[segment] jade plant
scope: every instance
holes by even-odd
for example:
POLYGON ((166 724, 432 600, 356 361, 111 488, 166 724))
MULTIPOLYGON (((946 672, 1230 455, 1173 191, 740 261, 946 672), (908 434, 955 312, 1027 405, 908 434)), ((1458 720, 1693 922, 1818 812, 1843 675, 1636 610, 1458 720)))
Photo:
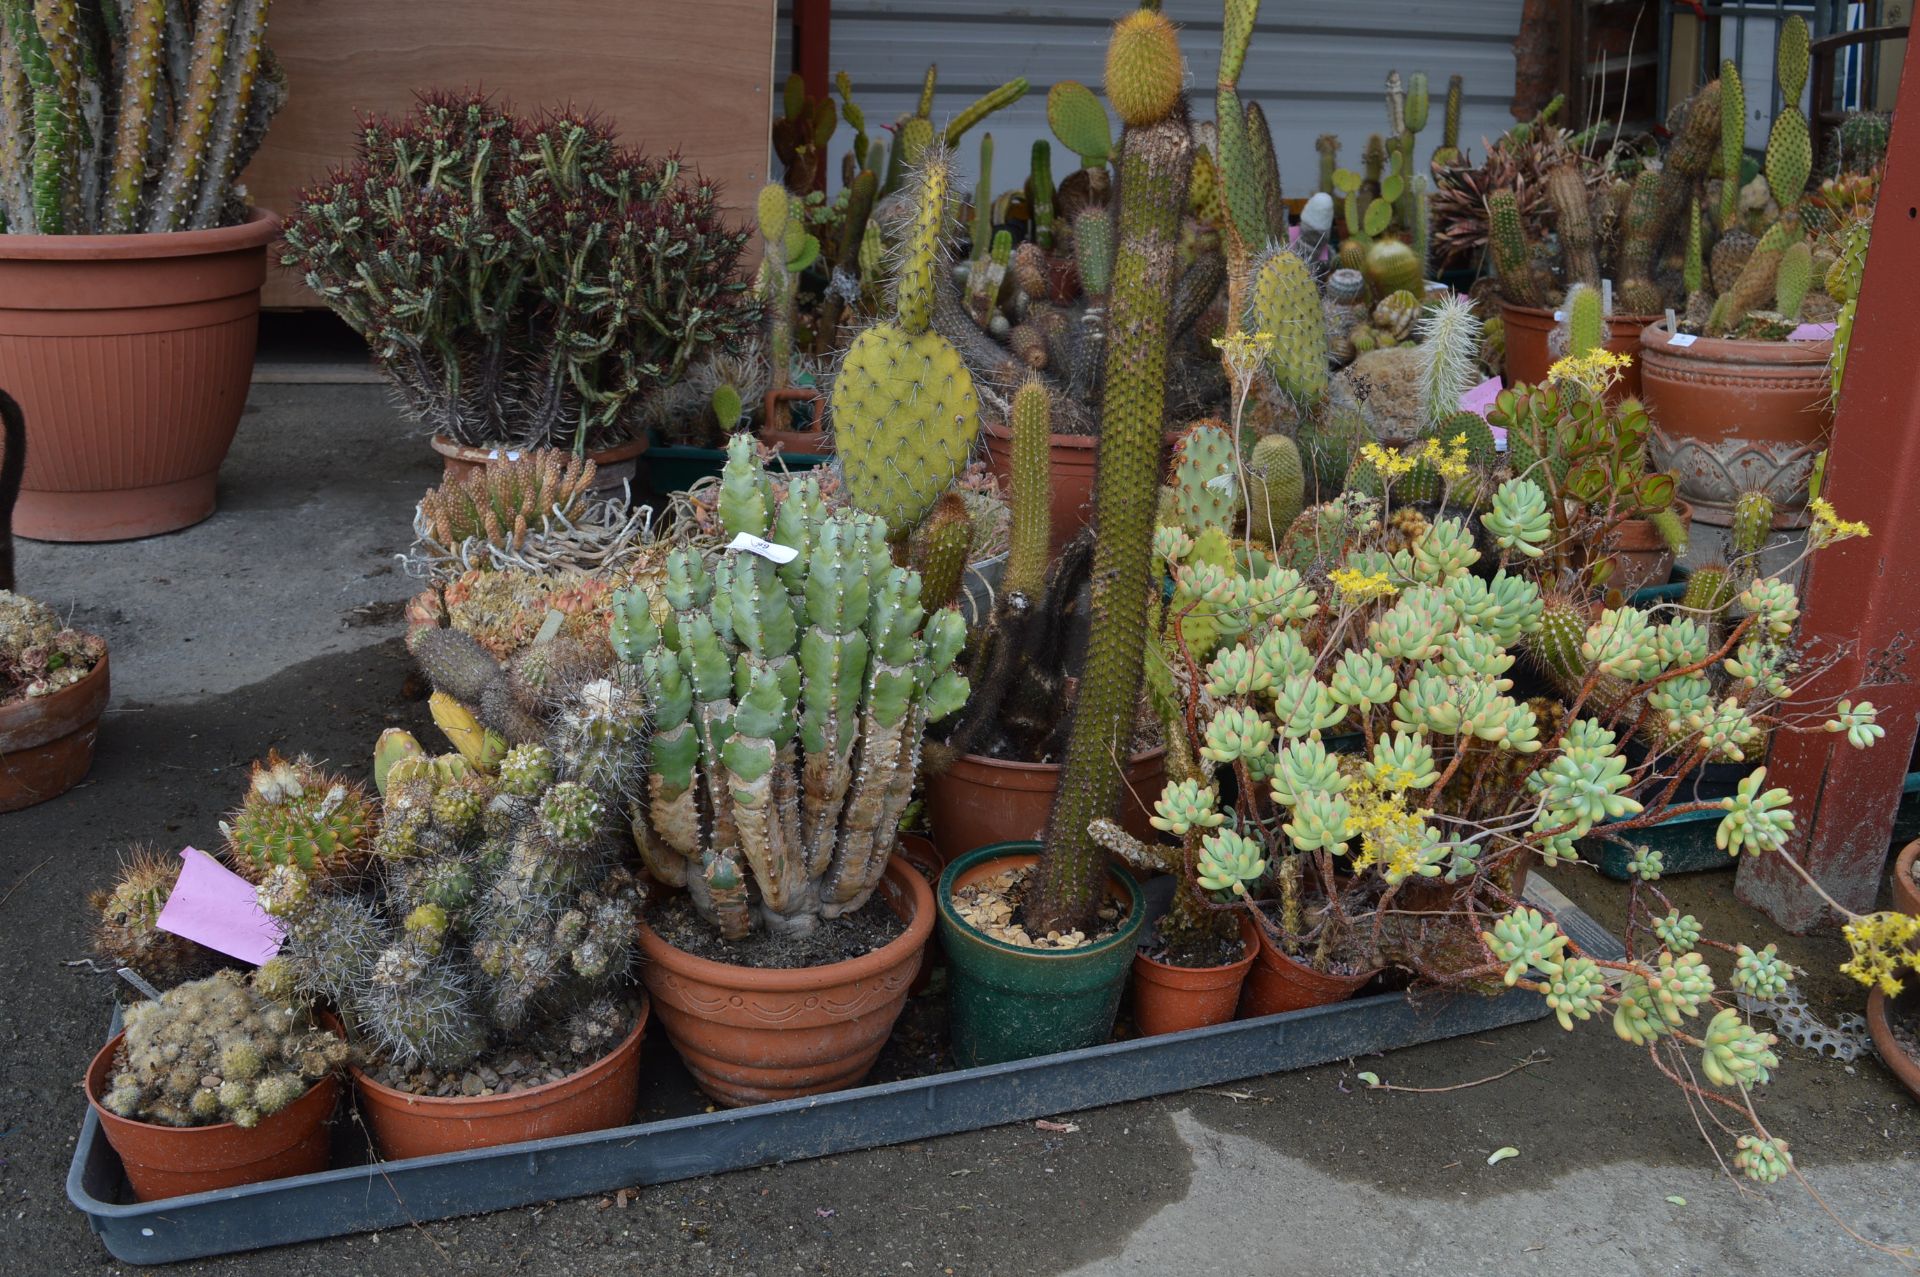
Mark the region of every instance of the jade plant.
POLYGON ((247 216, 247 195, 238 182, 286 95, 284 76, 264 42, 270 0, 137 0, 100 6, 57 0, 5 0, 0 10, 0 231, 18 234, 116 234, 206 229, 234 224, 247 216))
POLYGON ((66 626, 52 609, 25 596, 0 589, 0 704, 19 698, 37 698, 51 695, 83 679, 106 656, 106 645, 100 638, 66 626))
POLYGON ((281 261, 366 340, 412 416, 459 445, 565 446, 576 452, 626 441, 649 394, 680 380, 694 361, 749 342, 760 324, 760 306, 738 268, 748 234, 723 221, 716 184, 685 171, 677 157, 651 158, 621 146, 606 121, 571 109, 524 118, 484 97, 432 93, 402 120, 379 115, 364 122, 352 164, 303 192, 286 225, 281 261))
POLYGON ((803 934, 862 907, 879 885, 915 783, 925 728, 965 702, 967 681, 952 668, 966 632, 957 610, 924 608, 921 573, 892 564, 885 521, 855 509, 828 509, 814 477, 791 478, 780 492, 755 458, 750 440, 735 439, 722 476, 721 515, 733 547, 712 562, 686 548, 670 555, 661 607, 638 589, 617 596, 612 626, 614 647, 646 693, 652 729, 633 755, 646 772, 644 792, 635 791, 632 827, 648 870, 659 882, 686 888, 693 907, 727 940, 742 940, 758 928, 780 935, 803 934))
POLYGON ((229 969, 169 990, 156 999, 132 1004, 124 1012, 125 1039, 114 1061, 101 1102, 111 1113, 133 1120, 179 1128, 227 1123, 248 1129, 300 1099, 318 1081, 346 1065, 348 1045, 335 1034, 315 1028, 308 1014, 262 992, 259 983, 229 969))

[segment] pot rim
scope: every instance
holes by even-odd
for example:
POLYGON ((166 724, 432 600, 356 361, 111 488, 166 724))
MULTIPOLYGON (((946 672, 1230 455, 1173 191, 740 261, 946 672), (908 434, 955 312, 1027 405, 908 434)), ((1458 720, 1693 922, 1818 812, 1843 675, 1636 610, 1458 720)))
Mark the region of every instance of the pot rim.
POLYGON ((969 938, 1000 953, 1045 961, 1089 958, 1106 955, 1123 946, 1138 957, 1137 937, 1145 921, 1144 895, 1137 881, 1127 871, 1109 863, 1107 867, 1108 885, 1119 884, 1130 906, 1126 919, 1113 936, 1074 949, 1048 950, 1022 947, 992 938, 965 921, 952 906, 952 894, 959 872, 996 859, 1030 856, 1038 857, 1043 844, 1033 841, 1006 841, 975 848, 951 860, 943 872, 934 899, 942 919, 969 938))
POLYGON ((1240 919, 1244 951, 1242 958, 1233 962, 1198 968, 1182 966, 1151 957, 1143 950, 1136 952, 1136 960, 1157 969, 1202 974, 1212 972, 1226 972, 1243 967, 1250 967, 1259 955, 1260 947, 1257 924, 1249 917, 1244 916, 1240 919))
POLYGON ((1758 367, 1786 365, 1793 368, 1823 366, 1830 360, 1833 344, 1831 338, 1818 342, 1766 341, 1698 336, 1690 345, 1676 347, 1670 343, 1674 334, 1667 328, 1664 317, 1641 330, 1642 350, 1677 359, 1758 367))
MULTIPOLYGON (((508 448, 501 445, 472 446, 458 443, 437 432, 430 436, 430 444, 437 453, 454 460, 480 465, 499 459, 491 453, 513 451, 523 453, 543 450, 531 447, 508 448)), ((617 464, 647 452, 650 440, 645 433, 624 443, 607 448, 587 450, 586 458, 599 466, 617 464)))
POLYGON ((527 1100, 547 1097, 561 1089, 574 1087, 592 1075, 611 1071, 615 1064, 643 1034, 650 1018, 651 1000, 643 988, 636 987, 640 997, 639 1010, 631 1032, 600 1058, 560 1079, 522 1090, 483 1096, 424 1096, 379 1082, 356 1063, 349 1063, 349 1071, 356 1086, 415 1109, 454 1108, 467 1105, 499 1105, 503 1100, 521 1108, 527 1100))
MULTIPOLYGON (((111 649, 103 652, 100 659, 91 670, 79 680, 43 697, 18 696, 8 700, 0 700, 0 744, 4 744, 4 737, 10 732, 50 716, 47 707, 80 702, 99 691, 99 681, 107 674, 111 649)), ((0 748, 0 755, 7 751, 0 748)))
POLYGON ((237 225, 198 230, 104 235, 0 234, 0 261, 59 261, 138 260, 211 254, 264 246, 280 236, 281 218, 270 209, 250 205, 248 217, 237 225))
MULTIPOLYGON (((1634 314, 1617 311, 1602 318, 1608 321, 1619 321, 1627 323, 1637 323, 1644 328, 1664 318, 1664 314, 1634 314)), ((1531 316, 1545 316, 1552 322, 1551 318, 1555 312, 1554 308, 1518 305, 1502 299, 1500 305, 1503 312, 1515 312, 1531 316)))
MULTIPOLYGON (((989 756, 969 753, 960 756, 954 760, 954 767, 964 762, 988 769, 995 769, 1028 774, 1057 772, 1065 765, 1061 763, 1030 763, 996 759, 989 756)), ((1166 747, 1162 745, 1130 755, 1126 769, 1130 771, 1165 755, 1166 747)))
POLYGON ((754 991, 772 993, 804 992, 844 984, 879 975, 913 959, 932 934, 935 910, 934 891, 920 874, 904 862, 895 862, 890 850, 885 875, 903 886, 914 908, 903 933, 879 948, 853 958, 816 966, 792 968, 759 968, 709 959, 682 950, 665 939, 642 918, 635 923, 643 957, 663 963, 679 974, 723 986, 738 986, 749 980, 754 991))
MULTIPOLYGON (((1049 433, 1049 446, 1073 449, 1096 449, 1100 439, 1099 435, 1086 435, 1049 433)), ((1010 442, 1013 436, 1011 428, 1000 422, 982 419, 982 433, 993 439, 1010 442)))
MULTIPOLYGON (((122 1028, 94 1056, 83 1075, 83 1090, 90 1106, 103 1125, 114 1123, 157 1131, 173 1132, 189 1138, 217 1132, 240 1132, 259 1128, 242 1128, 231 1122, 182 1127, 125 1117, 107 1110, 96 1093, 92 1080, 97 1067, 103 1084, 111 1070, 112 1056, 124 1040, 126 1031, 122 1028)), ((338 1079, 338 1074, 330 1073, 312 1082, 300 1097, 278 1112, 292 1108, 311 1095, 314 1090, 338 1079)), ((345 1038, 336 1028, 321 1021, 316 1021, 316 1027, 345 1038)), ((263 1122, 277 1116, 277 1112, 264 1117, 263 1122)))

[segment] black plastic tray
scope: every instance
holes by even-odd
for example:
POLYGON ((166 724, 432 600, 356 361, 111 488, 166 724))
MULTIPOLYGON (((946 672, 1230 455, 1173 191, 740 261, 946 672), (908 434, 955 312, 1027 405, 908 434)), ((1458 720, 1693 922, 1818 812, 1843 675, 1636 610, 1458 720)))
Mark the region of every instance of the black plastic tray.
MULTIPOLYGON (((1385 993, 1328 1006, 1002 1064, 871 1085, 819 1096, 654 1121, 610 1130, 418 1159, 341 1167, 320 1173, 149 1203, 132 1203, 122 1169, 89 1108, 66 1182, 68 1195, 115 1258, 133 1264, 159 1264, 393 1227, 985 1128, 1329 1062, 1540 1019, 1548 1013, 1542 998, 1516 991, 1496 998, 1385 993)), ((1591 953, 1619 953, 1615 940, 1535 875, 1528 898, 1554 909, 1564 927, 1591 953)), ((646 1049, 668 1051, 663 1034, 646 1049)))

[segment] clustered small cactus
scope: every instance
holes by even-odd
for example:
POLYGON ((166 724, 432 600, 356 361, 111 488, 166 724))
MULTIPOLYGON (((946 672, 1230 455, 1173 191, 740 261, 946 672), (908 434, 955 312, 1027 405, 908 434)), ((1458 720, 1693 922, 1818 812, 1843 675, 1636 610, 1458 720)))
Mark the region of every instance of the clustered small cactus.
POLYGON ((208 978, 180 985, 154 1000, 132 1004, 125 1012, 126 1035, 101 1102, 111 1113, 134 1120, 181 1128, 228 1122, 249 1129, 304 1096, 314 1083, 346 1064, 348 1045, 335 1034, 314 1028, 307 1014, 268 996, 236 971, 221 971, 208 978))
POLYGON ((52 609, 25 596, 0 589, 0 704, 19 697, 45 697, 82 680, 106 655, 106 645, 99 637, 65 626, 52 609))
POLYGON ((370 854, 375 814, 358 784, 324 771, 305 757, 289 760, 272 751, 265 760, 251 766, 246 799, 221 825, 229 863, 251 881, 260 882, 276 866, 290 866, 321 880, 348 879, 363 866, 370 854))

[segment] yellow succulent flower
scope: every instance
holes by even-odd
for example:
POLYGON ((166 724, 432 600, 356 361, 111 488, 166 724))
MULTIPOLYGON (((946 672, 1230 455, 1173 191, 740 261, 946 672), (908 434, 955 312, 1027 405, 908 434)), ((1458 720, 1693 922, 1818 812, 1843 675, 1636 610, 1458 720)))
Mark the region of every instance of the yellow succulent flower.
POLYGON ((1367 574, 1353 568, 1342 567, 1331 572, 1328 577, 1337 590, 1342 604, 1356 605, 1397 593, 1397 588, 1390 582, 1386 573, 1367 574))
POLYGON ((1868 526, 1865 522, 1841 520, 1830 502, 1823 497, 1810 500, 1808 507, 1813 519, 1809 532, 1809 539, 1813 547, 1817 548, 1855 537, 1867 537, 1872 535, 1868 526))

